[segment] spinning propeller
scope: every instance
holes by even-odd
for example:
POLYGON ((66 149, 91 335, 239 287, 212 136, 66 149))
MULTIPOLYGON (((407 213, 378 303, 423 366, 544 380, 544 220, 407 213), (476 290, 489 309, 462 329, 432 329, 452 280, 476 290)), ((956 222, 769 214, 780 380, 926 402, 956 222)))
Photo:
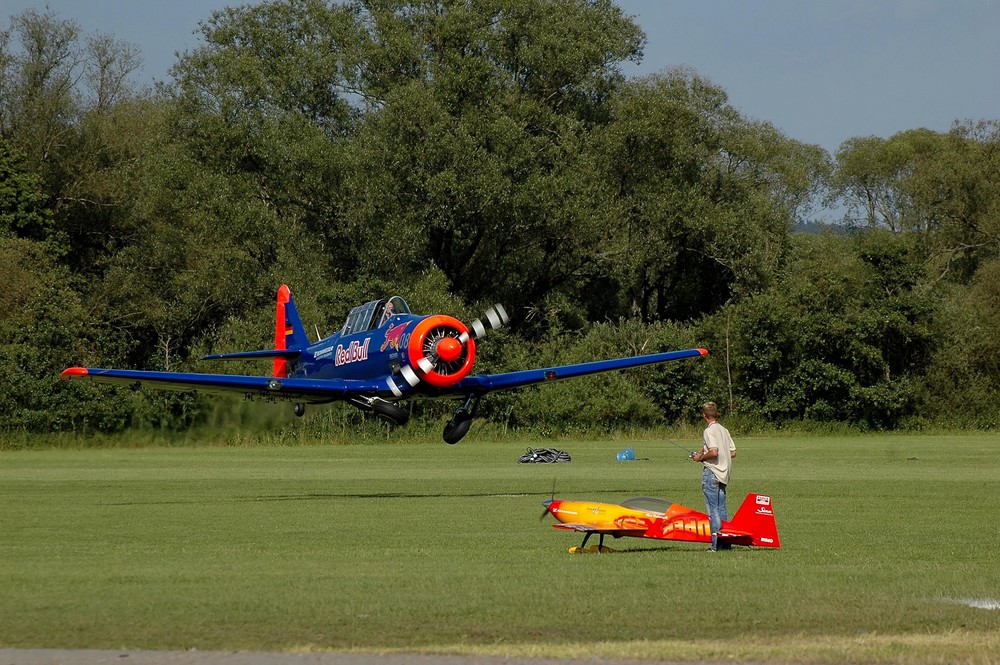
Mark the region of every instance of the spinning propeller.
POLYGON ((539 521, 543 520, 546 516, 550 514, 550 506, 555 500, 554 496, 555 492, 556 479, 554 477, 553 481, 551 499, 541 502, 544 507, 543 511, 539 517, 539 521))
MULTIPOLYGON (((502 305, 496 304, 488 309, 484 316, 486 325, 478 318, 468 327, 456 318, 445 315, 428 316, 418 323, 411 334, 405 351, 409 362, 401 367, 400 374, 411 389, 423 382, 435 387, 444 388, 455 384, 467 375, 471 370, 475 357, 475 340, 483 337, 488 331, 497 329, 509 322, 509 317, 502 305)), ((395 397, 401 397, 407 387, 398 385, 392 376, 388 378, 388 385, 395 397)))

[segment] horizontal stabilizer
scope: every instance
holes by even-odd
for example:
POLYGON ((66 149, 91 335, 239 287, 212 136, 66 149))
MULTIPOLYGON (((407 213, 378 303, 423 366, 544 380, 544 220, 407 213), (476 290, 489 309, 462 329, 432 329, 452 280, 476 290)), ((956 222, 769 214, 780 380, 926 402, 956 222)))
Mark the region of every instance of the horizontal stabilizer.
POLYGON ((291 349, 284 350, 278 349, 262 350, 221 354, 212 354, 201 357, 201 360, 229 360, 252 359, 279 358, 291 359, 297 357, 301 354, 301 350, 291 349))
POLYGON ((719 541, 731 545, 741 545, 750 546, 754 545, 754 541, 753 534, 728 529, 724 529, 719 531, 717 536, 719 541))
POLYGON ((146 387, 182 391, 195 391, 209 393, 236 393, 247 399, 262 397, 269 401, 287 400, 309 403, 325 403, 369 394, 373 395, 386 390, 383 376, 372 380, 314 379, 176 372, 75 367, 70 367, 62 372, 61 378, 71 380, 84 380, 135 387, 146 387))

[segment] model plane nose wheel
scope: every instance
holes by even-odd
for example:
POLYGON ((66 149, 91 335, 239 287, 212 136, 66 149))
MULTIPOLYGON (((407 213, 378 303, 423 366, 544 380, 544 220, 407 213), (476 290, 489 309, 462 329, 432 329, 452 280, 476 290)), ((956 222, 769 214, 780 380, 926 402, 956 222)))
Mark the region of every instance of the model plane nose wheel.
POLYGON ((462 405, 453 415, 445 427, 443 437, 446 443, 450 444, 454 444, 461 440, 468 432, 471 426, 472 421, 479 402, 477 398, 474 403, 471 394, 462 405))
POLYGON ((305 403, 295 403, 293 409, 293 411, 296 417, 301 417, 305 414, 305 403))
POLYGON ((454 444, 459 442, 468 432, 471 426, 472 420, 472 415, 468 412, 460 410, 456 412, 446 425, 443 435, 444 441, 449 444, 454 444))

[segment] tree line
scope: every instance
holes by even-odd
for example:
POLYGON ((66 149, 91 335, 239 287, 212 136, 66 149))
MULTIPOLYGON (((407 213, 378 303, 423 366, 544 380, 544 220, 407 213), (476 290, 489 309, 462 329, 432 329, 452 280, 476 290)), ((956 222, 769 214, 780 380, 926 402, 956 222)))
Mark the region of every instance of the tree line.
MULTIPOLYGON (((711 398, 746 423, 769 427, 831 422, 867 429, 997 425, 1000 414, 1000 121, 964 120, 945 133, 913 128, 888 138, 856 137, 832 155, 740 113, 721 88, 691 69, 677 68, 642 77, 627 78, 620 67, 640 60, 647 36, 611 0, 355 0, 272 0, 215 12, 200 25, 200 45, 178 57, 169 81, 141 89, 132 80, 141 62, 138 48, 106 35, 86 36, 72 20, 32 9, 11 17, 0 35, 0 280, 0 429, 30 431, 114 431, 137 427, 183 428, 208 418, 209 403, 185 394, 137 392, 59 382, 59 371, 73 365, 197 371, 204 353, 269 347, 276 286, 289 283, 305 322, 325 335, 339 328, 350 306, 391 293, 403 294, 417 312, 452 312, 469 321, 488 303, 504 302, 514 325, 482 345, 477 371, 512 369, 695 346, 712 350, 704 362, 656 367, 485 399, 481 413, 504 426, 563 432, 578 427, 652 426, 690 420, 697 404, 711 398), (822 209, 847 210, 844 219, 820 233, 794 232, 822 209)), ((437 418, 438 406, 417 405, 417 417, 437 418)), ((267 368, 248 364, 237 370, 261 374, 267 368)))

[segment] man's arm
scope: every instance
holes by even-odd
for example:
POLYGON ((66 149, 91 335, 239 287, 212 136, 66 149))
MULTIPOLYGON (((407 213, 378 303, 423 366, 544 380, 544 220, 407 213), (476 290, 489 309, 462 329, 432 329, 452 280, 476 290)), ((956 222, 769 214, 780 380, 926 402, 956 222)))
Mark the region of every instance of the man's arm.
POLYGON ((695 461, 700 462, 708 460, 718 458, 718 449, 714 447, 705 450, 697 453, 691 458, 695 461))

